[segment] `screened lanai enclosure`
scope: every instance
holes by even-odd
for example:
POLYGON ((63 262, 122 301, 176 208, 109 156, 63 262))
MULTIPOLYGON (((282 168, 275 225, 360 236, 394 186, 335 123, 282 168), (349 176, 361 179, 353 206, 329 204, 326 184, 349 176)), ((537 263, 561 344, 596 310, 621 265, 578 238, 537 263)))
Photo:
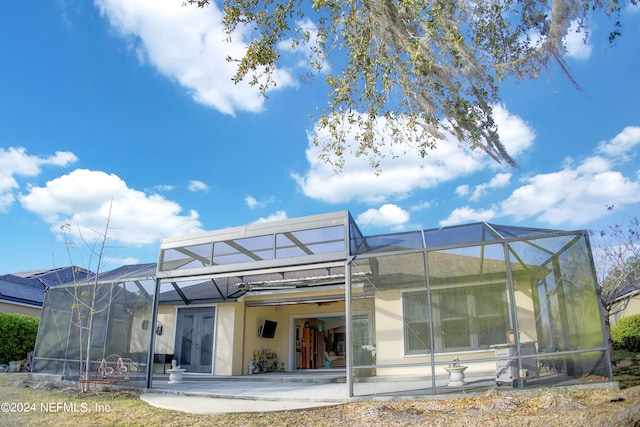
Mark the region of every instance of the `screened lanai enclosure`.
POLYGON ((147 382, 145 373, 148 360, 152 311, 154 299, 156 263, 122 267, 102 274, 95 278, 78 278, 75 283, 47 288, 43 305, 33 361, 32 371, 60 375, 69 380, 74 380, 89 360, 91 370, 96 369, 92 364, 99 358, 115 353, 132 359, 131 385, 144 388, 147 382))
POLYGON ((519 388, 573 384, 585 380, 610 381, 612 375, 588 233, 501 226, 484 223, 364 237, 349 212, 343 211, 165 239, 161 244, 158 264, 124 267, 101 276, 100 302, 108 302, 97 314, 89 347, 79 334, 73 317, 73 293, 64 288, 48 290, 34 359, 37 370, 72 376, 81 364, 81 349, 91 348, 91 359, 116 352, 136 360, 138 384, 153 387, 163 369, 156 362, 168 356, 190 372, 201 376, 237 376, 270 371, 300 372, 322 369, 344 372, 348 396, 427 394, 486 389, 494 386, 519 388))
POLYGON ((376 393, 413 392, 427 388, 434 394, 453 388, 480 388, 495 385, 516 387, 561 385, 594 378, 606 381, 612 378, 609 355, 605 343, 601 310, 587 232, 565 232, 479 223, 438 229, 365 238, 351 264, 350 300, 352 313, 364 314, 352 317, 352 330, 357 332, 364 317, 372 334, 352 334, 353 376, 353 395, 367 395, 374 381, 376 393), (371 349, 371 355, 361 349, 371 349))

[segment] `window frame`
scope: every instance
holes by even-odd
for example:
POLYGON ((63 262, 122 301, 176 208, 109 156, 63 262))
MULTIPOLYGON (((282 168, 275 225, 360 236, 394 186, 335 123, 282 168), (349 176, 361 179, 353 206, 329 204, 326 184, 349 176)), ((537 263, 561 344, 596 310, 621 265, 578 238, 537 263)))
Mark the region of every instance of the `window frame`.
POLYGON ((480 322, 487 319, 496 319, 500 323, 504 324, 504 336, 506 342, 506 336, 510 323, 509 316, 510 311, 509 306, 510 302, 508 281, 492 281, 472 284, 468 283, 452 285, 431 289, 429 294, 428 289, 422 288, 401 291, 401 299, 403 338, 403 350, 404 356, 422 356, 431 354, 431 340, 429 334, 433 333, 433 354, 453 352, 487 350, 495 343, 480 344, 484 339, 480 336, 481 332, 479 328, 480 322), (424 310, 428 313, 428 304, 427 297, 431 294, 431 304, 432 308, 431 317, 422 322, 410 322, 414 324, 424 323, 428 329, 426 336, 430 338, 425 349, 416 349, 409 341, 410 337, 407 325, 406 301, 416 301, 416 293, 424 293, 424 310), (466 288, 472 291, 465 294, 466 298, 466 316, 451 316, 443 317, 441 310, 443 292, 461 288, 466 288), (480 298, 476 291, 487 286, 502 287, 503 305, 503 310, 494 314, 483 312, 478 305, 480 298), (445 337, 443 333, 444 323, 457 321, 466 320, 469 334, 468 345, 464 346, 445 346, 445 337), (434 327, 430 328, 432 322, 434 327))

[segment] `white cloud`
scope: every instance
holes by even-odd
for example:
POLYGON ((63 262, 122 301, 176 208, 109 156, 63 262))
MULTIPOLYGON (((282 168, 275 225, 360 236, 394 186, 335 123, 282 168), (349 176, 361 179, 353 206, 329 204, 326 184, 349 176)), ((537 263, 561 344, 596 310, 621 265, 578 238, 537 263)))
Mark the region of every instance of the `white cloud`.
POLYGON ((188 186, 188 190, 192 192, 203 191, 207 191, 209 188, 209 186, 201 181, 197 180, 190 180, 188 186))
POLYGON ((456 195, 460 197, 464 197, 470 194, 471 192, 471 188, 469 185, 465 184, 457 187, 456 186, 455 193, 456 195))
POLYGON ((267 217, 261 217, 254 221, 253 223, 263 223, 277 221, 284 220, 288 218, 288 217, 285 211, 281 210, 272 214, 267 217))
POLYGON ((247 205, 250 209, 262 208, 273 202, 273 197, 270 197, 266 199, 262 200, 258 200, 254 197, 250 195, 246 195, 244 200, 247 205))
MULTIPOLYGON (((312 142, 313 136, 309 134, 309 146, 306 152, 309 168, 304 175, 293 173, 292 177, 306 196, 329 203, 346 203, 354 200, 372 204, 384 203, 391 198, 400 199, 419 189, 435 188, 445 182, 451 181, 494 166, 495 162, 482 152, 470 152, 460 147, 458 141, 452 138, 442 142, 425 158, 421 158, 416 149, 406 146, 406 152, 403 156, 395 157, 387 140, 380 147, 382 156, 381 163, 382 174, 376 176, 366 158, 357 158, 349 153, 345 153, 345 165, 341 174, 336 174, 332 167, 318 159, 319 149, 312 142)), ((499 105, 494 107, 495 118, 503 144, 514 157, 520 154, 534 143, 535 134, 522 119, 509 113, 504 106, 499 105)), ((316 129, 321 139, 327 137, 326 132, 316 129)))
POLYGON ((587 159, 575 168, 566 168, 561 171, 537 175, 527 179, 525 185, 515 190, 507 199, 500 203, 501 215, 509 215, 519 219, 535 217, 539 220, 554 225, 565 224, 582 225, 606 215, 605 205, 621 206, 640 202, 640 182, 631 180, 618 171, 604 170, 599 170, 592 167, 582 167, 590 164, 592 159, 587 159))
MULTIPOLYGON (((120 35, 127 38, 141 61, 150 63, 164 75, 187 89, 195 101, 228 114, 234 114, 235 110, 258 112, 263 108, 264 99, 255 87, 244 81, 236 85, 231 80, 238 64, 226 61, 227 55, 235 58, 243 56, 252 31, 239 27, 228 42, 222 24, 222 14, 215 1, 202 9, 191 6, 184 6, 182 1, 130 0, 95 0, 96 5, 120 35)), ((274 74, 278 90, 295 83, 291 76, 283 70, 276 70, 274 74)))
POLYGON ((415 212, 430 208, 431 207, 431 203, 427 201, 425 201, 411 207, 410 210, 410 211, 415 212))
MULTIPOLYGON (((515 158, 527 150, 533 145, 535 138, 535 133, 528 123, 520 117, 509 112, 505 105, 497 105, 493 107, 494 121, 498 127, 498 133, 502 142, 510 155, 515 158)), ((491 161, 491 165, 495 167, 497 164, 491 161)))
MULTIPOLYGON (((308 69, 310 63, 316 65, 321 72, 328 72, 330 68, 330 64, 326 60, 325 56, 319 56, 321 49, 313 49, 319 47, 318 32, 316 24, 306 17, 305 19, 296 22, 297 30, 308 34, 308 41, 295 45, 292 39, 285 40, 279 43, 278 47, 281 52, 289 54, 300 59, 295 63, 299 67, 308 69)), ((310 71, 315 72, 315 67, 310 71)))
MULTIPOLYGON (((503 188, 509 185, 512 175, 511 173, 499 173, 491 179, 488 183, 485 183, 475 186, 469 198, 472 201, 476 201, 482 198, 486 193, 492 189, 503 188)), ((456 193, 463 196, 464 189, 460 189, 460 186, 456 189, 456 193)))
MULTIPOLYGON (((140 264, 141 262, 139 258, 131 257, 119 258, 113 257, 109 257, 107 260, 109 264, 115 266, 112 268, 114 268, 126 265, 131 265, 140 264)), ((103 272, 104 270, 104 265, 103 267, 103 272)))
POLYGON ((60 226, 67 224, 71 225, 71 233, 78 239, 82 236, 90 242, 96 239, 97 234, 105 231, 106 219, 110 221, 110 242, 136 246, 155 243, 164 237, 187 234, 202 231, 198 213, 192 210, 186 215, 181 215, 182 208, 176 203, 165 199, 158 195, 149 195, 127 187, 126 183, 116 175, 83 169, 76 169, 70 173, 50 181, 43 187, 31 186, 28 194, 20 196, 20 202, 24 208, 38 215, 51 226, 53 233, 60 233, 60 226))
POLYGON ((360 226, 383 227, 391 227, 396 230, 403 228, 410 218, 410 214, 398 206, 393 204, 384 204, 378 209, 370 209, 357 216, 356 221, 360 226))
POLYGON ((627 127, 612 139, 601 143, 595 151, 602 154, 589 157, 574 165, 571 161, 560 171, 536 175, 525 180, 526 184, 514 190, 508 198, 500 203, 501 215, 509 215, 519 219, 536 217, 541 221, 554 225, 565 223, 575 225, 582 225, 606 215, 605 205, 614 205, 619 207, 640 202, 640 180, 627 177, 621 172, 612 169, 615 160, 631 160, 630 152, 640 141, 640 127, 627 127), (604 156, 609 156, 612 160, 604 156))
POLYGON ((0 147, 0 212, 6 211, 16 199, 12 192, 20 187, 14 176, 18 176, 33 177, 39 175, 43 166, 56 166, 65 167, 78 160, 74 153, 68 152, 64 152, 58 151, 53 155, 41 157, 27 154, 27 149, 20 147, 11 147, 6 150, 0 147))
MULTIPOLYGON (((569 27, 568 31, 563 41, 567 56, 579 60, 586 60, 591 57, 592 47, 588 38, 585 41, 585 30, 583 29, 577 32, 579 26, 577 21, 573 21, 569 27)), ((529 40, 529 45, 533 47, 538 47, 542 45, 546 39, 546 37, 542 37, 538 32, 530 32, 528 36, 529 40)))
MULTIPOLYGON (((15 200, 15 199, 14 195, 10 192, 5 192, 7 193, 0 193, 0 213, 4 213, 8 210, 9 206, 11 206, 15 200)), ((2 185, 1 181, 0 185, 2 185)))
POLYGON ((574 167, 574 163, 572 159, 568 159, 567 166, 566 164, 565 169, 570 169, 575 168, 576 171, 583 174, 595 174, 603 172, 610 170, 612 166, 612 162, 604 157, 598 156, 586 157, 581 163, 580 163, 574 167))
POLYGON ((468 206, 454 209, 446 220, 439 221, 439 225, 443 227, 460 224, 474 222, 484 222, 491 221, 496 216, 496 212, 492 209, 474 209, 468 206))
POLYGON ((246 196, 245 197, 245 201, 247 205, 250 209, 254 209, 259 205, 257 200, 252 196, 248 195, 246 196))
POLYGON ((640 126, 627 126, 620 133, 610 140, 601 142, 596 151, 615 159, 627 160, 632 153, 631 152, 636 146, 640 144, 640 126))
MULTIPOLYGON (((634 169, 635 176, 629 177, 613 167, 629 161, 635 156, 634 149, 640 142, 640 127, 628 126, 610 140, 601 142, 595 150, 595 154, 578 162, 571 158, 566 159, 562 170, 539 174, 523 178, 519 187, 512 191, 510 196, 486 209, 477 209, 467 206, 453 210, 449 217, 439 223, 444 226, 472 221, 485 221, 500 217, 513 217, 518 221, 533 218, 551 225, 568 224, 575 226, 582 226, 607 215, 606 205, 613 205, 619 208, 640 202, 640 173, 634 169)), ((468 185, 459 186, 456 190, 457 194, 463 196, 471 193, 470 201, 488 188, 497 188, 509 184, 511 180, 510 174, 498 174, 489 183, 479 185, 472 190, 468 185)))
POLYGON ((575 20, 569 28, 568 33, 565 38, 564 41, 568 56, 580 60, 586 60, 591 57, 592 49, 592 45, 590 44, 588 38, 585 42, 585 34, 584 30, 577 32, 578 28, 578 24, 575 20))
POLYGON ((175 188, 175 186, 174 185, 166 184, 160 184, 153 187, 154 191, 163 192, 173 191, 175 188))

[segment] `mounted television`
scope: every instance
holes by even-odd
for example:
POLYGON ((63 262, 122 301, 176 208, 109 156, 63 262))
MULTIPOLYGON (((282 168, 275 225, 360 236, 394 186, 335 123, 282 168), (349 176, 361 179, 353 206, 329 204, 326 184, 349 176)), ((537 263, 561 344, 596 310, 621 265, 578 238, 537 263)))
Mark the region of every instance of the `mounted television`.
POLYGON ((274 338, 275 336, 276 329, 277 325, 277 322, 268 320, 264 320, 263 324, 260 327, 258 333, 261 338, 274 338))

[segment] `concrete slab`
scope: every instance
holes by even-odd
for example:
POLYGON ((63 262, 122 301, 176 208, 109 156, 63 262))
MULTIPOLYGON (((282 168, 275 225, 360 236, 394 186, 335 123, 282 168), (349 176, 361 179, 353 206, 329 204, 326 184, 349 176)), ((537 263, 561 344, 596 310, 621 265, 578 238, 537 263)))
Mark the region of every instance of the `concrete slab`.
POLYGON ((191 413, 206 414, 233 413, 255 413, 298 410, 332 406, 350 401, 345 382, 326 382, 327 378, 315 378, 309 375, 304 377, 304 381, 297 381, 299 375, 268 376, 260 376, 210 379, 193 377, 186 377, 184 382, 169 384, 165 379, 154 381, 153 388, 142 393, 141 399, 155 407, 191 413))
POLYGON ((150 405, 155 407, 189 413, 202 414, 243 413, 259 413, 283 411, 291 411, 309 409, 330 406, 334 406, 338 403, 332 402, 322 402, 306 400, 270 400, 218 398, 214 397, 186 395, 176 395, 144 392, 140 398, 150 405))
MULTIPOLYGON (((166 379, 154 380, 152 389, 145 390, 140 398, 155 407, 197 414, 253 413, 300 410, 339 405, 339 404, 364 400, 412 399, 444 399, 462 395, 483 394, 489 389, 495 386, 495 377, 490 377, 468 381, 464 387, 448 387, 446 378, 438 384, 437 393, 433 394, 430 385, 422 381, 370 381, 355 383, 354 392, 357 397, 349 397, 345 382, 321 382, 320 378, 283 375, 269 377, 265 375, 258 378, 239 377, 221 378, 192 377, 180 383, 170 385, 166 379), (304 377, 308 381, 301 381, 304 377)), ((531 393, 545 384, 540 383, 522 390, 502 386, 501 391, 508 394, 531 393)), ((553 383, 557 387, 568 386, 572 390, 586 385, 577 384, 574 379, 566 383, 553 383)), ((611 383, 599 383, 594 387, 608 387, 611 383)))

